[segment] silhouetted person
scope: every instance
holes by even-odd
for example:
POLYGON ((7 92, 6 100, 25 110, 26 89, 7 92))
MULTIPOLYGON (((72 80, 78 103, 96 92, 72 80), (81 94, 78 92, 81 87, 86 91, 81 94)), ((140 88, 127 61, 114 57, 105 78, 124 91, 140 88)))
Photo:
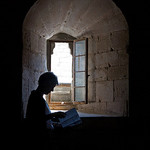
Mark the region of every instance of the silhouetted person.
MULTIPOLYGON (((48 94, 53 90, 56 85, 58 85, 58 81, 56 75, 53 74, 55 73, 50 72, 46 72, 41 75, 38 82, 38 86, 37 89, 32 91, 28 102, 26 115, 26 119, 28 123, 28 127, 29 131, 30 132, 36 136, 41 136, 45 135, 47 131, 55 129, 52 123, 52 119, 53 120, 57 121, 59 117, 60 118, 61 118, 65 117, 65 113, 61 112, 51 113, 51 112, 47 103, 43 97, 44 94, 48 94)), ((29 132, 29 135, 30 137, 30 133, 29 132)))

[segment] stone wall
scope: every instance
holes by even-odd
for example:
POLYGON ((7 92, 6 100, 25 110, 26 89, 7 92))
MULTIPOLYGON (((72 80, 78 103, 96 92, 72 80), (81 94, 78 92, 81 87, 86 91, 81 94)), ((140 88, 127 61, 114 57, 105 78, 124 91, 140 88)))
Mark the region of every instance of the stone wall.
POLYGON ((128 89, 129 91, 129 71, 128 73, 129 60, 127 52, 128 40, 128 30, 119 30, 121 31, 116 31, 102 35, 89 36, 88 41, 89 39, 88 48, 89 46, 88 53, 88 75, 90 75, 88 79, 88 104, 83 105, 79 105, 78 107, 80 111, 95 113, 115 114, 122 115, 127 115, 128 104, 129 96, 128 89))
POLYGON ((88 38, 88 104, 81 105, 77 106, 80 111, 95 113, 116 114, 123 116, 127 115, 129 95, 128 91, 129 85, 129 74, 128 69, 129 63, 127 51, 128 41, 129 37, 128 32, 128 26, 124 16, 118 7, 114 4, 112 0, 107 0, 83 1, 79 0, 73 1, 69 1, 65 0, 61 1, 57 0, 53 1, 47 0, 39 0, 33 6, 28 13, 25 19, 23 26, 24 39, 23 60, 23 97, 24 109, 25 111, 27 100, 31 90, 35 89, 37 82, 40 73, 47 70, 46 65, 46 41, 54 35, 60 33, 65 33, 74 37, 78 39, 83 37, 88 38))
POLYGON ((42 37, 30 31, 26 30, 24 30, 23 37, 23 66, 22 83, 22 96, 23 106, 24 116, 25 114, 29 96, 32 90, 36 89, 37 85, 38 85, 38 81, 37 81, 41 73, 45 72, 47 70, 46 61, 46 40, 42 37))

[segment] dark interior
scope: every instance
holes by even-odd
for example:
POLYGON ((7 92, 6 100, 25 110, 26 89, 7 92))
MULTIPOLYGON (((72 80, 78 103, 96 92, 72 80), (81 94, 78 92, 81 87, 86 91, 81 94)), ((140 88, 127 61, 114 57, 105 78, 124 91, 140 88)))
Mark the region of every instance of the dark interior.
MULTIPOLYGON (((149 78, 148 74, 149 54, 148 56, 149 48, 149 31, 148 10, 149 12, 148 4, 144 1, 141 2, 137 1, 131 5, 131 1, 121 0, 113 0, 122 11, 129 25, 129 35, 130 39, 128 52, 129 54, 129 91, 130 95, 129 108, 129 117, 105 118, 82 118, 83 122, 82 126, 78 127, 79 128, 65 130, 55 134, 53 140, 56 145, 60 145, 59 148, 70 149, 81 149, 90 148, 95 149, 99 146, 99 149, 111 149, 113 148, 121 150, 125 150, 132 147, 135 149, 139 148, 144 149, 148 140, 149 139, 145 136, 148 135, 149 106, 148 108, 149 93, 147 85, 149 78)), ((4 135, 2 137, 6 142, 5 146, 15 147, 22 150, 26 144, 26 139, 23 133, 22 105, 21 101, 22 93, 22 51, 23 47, 22 38, 22 24, 26 14, 35 1, 36 0, 23 0, 19 1, 3 0, 0 5, 1 17, 1 80, 2 84, 1 99, 2 120, 1 121, 2 127, 1 129, 4 135)))

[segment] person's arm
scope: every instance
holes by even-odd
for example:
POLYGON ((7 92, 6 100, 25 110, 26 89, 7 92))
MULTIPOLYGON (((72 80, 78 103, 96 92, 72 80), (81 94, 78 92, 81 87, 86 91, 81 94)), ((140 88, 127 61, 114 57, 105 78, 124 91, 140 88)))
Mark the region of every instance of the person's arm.
POLYGON ((45 116, 46 121, 47 120, 51 119, 58 120, 58 118, 63 118, 67 115, 63 112, 54 112, 56 113, 52 113, 45 116))

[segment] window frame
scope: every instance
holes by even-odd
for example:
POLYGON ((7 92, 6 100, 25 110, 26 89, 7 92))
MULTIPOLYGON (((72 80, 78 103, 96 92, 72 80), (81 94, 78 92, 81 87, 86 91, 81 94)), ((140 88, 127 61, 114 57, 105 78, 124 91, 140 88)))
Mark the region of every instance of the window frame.
MULTIPOLYGON (((74 105, 83 104, 87 104, 88 102, 88 38, 80 38, 82 39, 70 40, 48 40, 47 43, 47 67, 48 71, 51 71, 51 58, 52 50, 51 43, 59 42, 70 43, 73 45, 72 54, 72 72, 73 80, 72 87, 73 85, 72 91, 71 102, 65 102, 64 104, 68 105, 71 104, 76 104, 74 105), (74 56, 75 50, 75 43, 79 41, 83 41, 81 40, 85 40, 85 48, 86 54, 84 55, 85 57, 85 101, 79 102, 80 101, 75 101, 75 88, 74 84, 75 86, 74 80, 75 82, 75 73, 74 69, 75 65, 75 54, 74 56)), ((46 97, 46 99, 49 105, 52 109, 54 109, 58 107, 59 107, 59 104, 60 106, 62 102, 52 102, 51 99, 51 94, 48 94, 46 97)))
MULTIPOLYGON (((48 40, 47 43, 48 41, 47 46, 47 67, 48 71, 51 71, 51 58, 52 52, 51 43, 57 43, 55 42, 64 43, 72 44, 73 46, 73 40, 69 41, 70 40, 48 40)), ((51 105, 51 107, 55 107, 53 108, 58 107, 54 105, 60 105, 63 103, 61 102, 57 102, 51 101, 51 94, 50 92, 47 96, 46 94, 46 99, 49 105, 51 105)), ((71 102, 66 102, 63 104, 69 104, 67 105, 72 104, 72 100, 71 98, 71 102)), ((60 86, 66 85, 64 84, 60 84, 60 86)), ((73 71, 73 67, 72 65, 72 69, 73 71)))
POLYGON ((80 38, 82 39, 78 39, 74 40, 73 45, 73 103, 76 104, 87 104, 88 102, 88 38, 80 38), (75 72, 85 72, 85 86, 75 86, 75 72), (85 56, 85 71, 75 71, 76 62, 75 61, 76 57, 83 57, 81 56, 85 56), (78 101, 75 101, 75 89, 78 88, 79 88, 82 87, 80 88, 85 87, 85 101, 80 101, 82 102, 78 101), (78 41, 85 41, 85 55, 81 55, 75 56, 76 48, 76 42, 80 42, 78 41))

